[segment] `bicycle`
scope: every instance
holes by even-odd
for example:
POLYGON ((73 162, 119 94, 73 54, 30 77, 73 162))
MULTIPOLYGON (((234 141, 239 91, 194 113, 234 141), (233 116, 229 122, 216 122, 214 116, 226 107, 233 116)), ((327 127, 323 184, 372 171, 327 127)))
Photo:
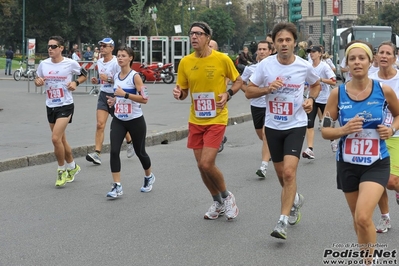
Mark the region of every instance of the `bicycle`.
POLYGON ((27 78, 31 81, 33 81, 36 77, 36 71, 34 67, 34 65, 28 65, 28 69, 24 70, 22 61, 20 61, 19 64, 20 65, 19 69, 15 70, 14 74, 13 75, 15 81, 19 81, 21 78, 22 77, 27 78))

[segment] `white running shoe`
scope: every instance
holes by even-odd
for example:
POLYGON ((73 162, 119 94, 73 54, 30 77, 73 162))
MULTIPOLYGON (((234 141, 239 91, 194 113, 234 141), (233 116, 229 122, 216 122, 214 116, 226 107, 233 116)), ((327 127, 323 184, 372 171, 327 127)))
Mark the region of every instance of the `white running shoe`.
POLYGON ((331 145, 332 152, 336 153, 334 152, 336 152, 338 148, 338 144, 337 144, 336 140, 332 140, 334 141, 331 141, 330 145, 331 145))
POLYGON ((314 153, 311 149, 307 148, 302 154, 303 159, 304 158, 311 159, 315 159, 314 153))
POLYGON ((256 173, 260 178, 264 178, 266 177, 267 169, 267 165, 263 164, 262 164, 259 169, 258 169, 256 173))
POLYGON ((133 148, 133 143, 129 143, 131 144, 127 144, 127 158, 130 158, 134 156, 135 155, 134 146, 133 148))
POLYGON ((391 227, 390 219, 389 218, 384 216, 385 217, 381 217, 377 226, 376 227, 376 232, 379 233, 384 233, 388 232, 388 231, 391 227))
POLYGON ((231 220, 237 217, 239 210, 236 204, 234 195, 230 192, 229 191, 229 196, 224 199, 225 210, 226 218, 227 220, 231 220))
POLYGON ((214 201, 214 203, 213 203, 205 214, 204 217, 204 219, 214 220, 218 218, 219 216, 223 216, 225 212, 225 205, 222 203, 217 202, 219 201, 214 201))
POLYGON ((148 177, 144 177, 144 183, 142 187, 141 188, 141 192, 150 192, 152 189, 152 187, 155 181, 155 177, 151 172, 151 176, 147 178, 148 177))

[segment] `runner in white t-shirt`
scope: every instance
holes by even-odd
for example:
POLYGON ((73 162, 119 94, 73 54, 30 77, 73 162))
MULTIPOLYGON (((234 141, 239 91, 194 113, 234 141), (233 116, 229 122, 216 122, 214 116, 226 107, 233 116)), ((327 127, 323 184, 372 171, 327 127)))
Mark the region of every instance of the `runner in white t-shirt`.
MULTIPOLYGON (((266 139, 266 136, 264 132, 264 127, 266 108, 266 103, 265 96, 264 95, 255 98, 251 98, 251 112, 254 126, 257 134, 259 138, 263 142, 262 149, 262 160, 260 168, 255 173, 260 177, 265 179, 268 167, 268 163, 270 160, 270 154, 266 139)), ((270 43, 265 40, 263 40, 258 43, 257 54, 257 61, 259 62, 270 55, 272 51, 272 47, 270 43)), ((258 63, 246 67, 241 77, 244 83, 241 89, 245 92, 250 77, 256 68, 258 63)))
POLYGON ((303 203, 304 197, 296 192, 297 188, 296 181, 296 173, 307 124, 307 113, 311 111, 315 100, 320 92, 320 85, 319 78, 310 63, 295 55, 294 51, 297 41, 297 31, 294 23, 282 23, 276 25, 272 32, 273 41, 277 52, 277 56, 271 56, 261 61, 251 77, 246 93, 246 97, 259 97, 260 92, 266 96, 267 107, 265 123, 265 131, 273 163, 282 188, 281 207, 281 215, 276 226, 271 234, 273 237, 286 239, 287 223, 293 225, 299 222, 301 218, 299 210, 303 203), (308 99, 303 99, 305 81, 310 84, 310 93, 308 99))
MULTIPOLYGON (((391 87, 394 91, 399 100, 399 72, 393 65, 397 57, 395 56, 397 48, 392 42, 382 42, 377 50, 377 56, 379 67, 379 71, 371 74, 369 78, 379 81, 391 87)), ((396 195, 396 201, 399 205, 399 132, 397 132, 392 137, 386 140, 386 142, 390 156, 390 162, 391 164, 389 181, 386 188, 390 190, 394 190, 396 195)), ((391 227, 388 202, 388 196, 385 189, 378 204, 381 212, 381 217, 377 226, 376 229, 378 233, 386 233, 391 227)), ((392 114, 388 111, 384 125, 391 126, 392 120, 392 114)), ((397 129, 392 128, 394 132, 397 129)))
POLYGON ((55 187, 63 186, 68 182, 73 182, 75 177, 80 171, 80 167, 75 163, 70 146, 66 139, 65 130, 68 124, 72 122, 74 107, 72 93, 78 85, 86 80, 87 74, 86 70, 81 68, 77 61, 62 57, 62 52, 65 48, 63 38, 59 36, 53 36, 49 38, 48 47, 49 58, 40 63, 37 70, 37 77, 35 80, 35 86, 45 86, 46 92, 47 117, 52 133, 52 142, 54 146, 54 153, 58 163, 57 176, 55 187), (72 81, 74 75, 79 77, 72 81))
MULTIPOLYGON (((102 56, 97 62, 98 73, 99 73, 98 77, 91 77, 91 84, 100 84, 100 93, 98 96, 97 108, 96 115, 97 121, 95 137, 95 151, 86 155, 86 160, 97 165, 101 165, 101 152, 104 139, 104 131, 108 117, 114 115, 114 107, 109 107, 107 103, 107 96, 114 96, 113 84, 114 82, 113 78, 116 73, 120 72, 121 68, 118 64, 116 57, 112 55, 114 48, 114 41, 110 38, 105 38, 98 42, 100 46, 100 51, 102 56)), ((134 155, 134 150, 132 141, 128 132, 125 137, 127 144, 127 157, 129 158, 134 155)))
MULTIPOLYGON (((316 99, 315 103, 311 112, 307 114, 308 118, 308 122, 306 134, 308 148, 301 154, 303 158, 311 159, 315 159, 313 147, 314 141, 314 122, 316 118, 317 113, 319 112, 323 113, 328 98, 330 94, 330 86, 334 86, 336 83, 336 77, 333 71, 329 65, 322 60, 322 50, 320 46, 314 46, 307 51, 311 55, 312 61, 312 65, 320 78, 321 87, 321 91, 316 99)), ((333 151, 337 151, 335 150, 336 144, 334 140, 331 145, 333 147, 333 151)))

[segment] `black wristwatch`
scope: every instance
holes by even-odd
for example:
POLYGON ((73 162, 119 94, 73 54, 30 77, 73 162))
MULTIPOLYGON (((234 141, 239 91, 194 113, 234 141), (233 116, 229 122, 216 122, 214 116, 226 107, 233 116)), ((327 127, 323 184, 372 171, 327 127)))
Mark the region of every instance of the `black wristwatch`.
POLYGON ((129 97, 129 93, 126 93, 124 97, 126 99, 130 98, 129 97))
POLYGON ((76 86, 79 86, 80 82, 78 80, 74 80, 74 81, 76 84, 76 86))

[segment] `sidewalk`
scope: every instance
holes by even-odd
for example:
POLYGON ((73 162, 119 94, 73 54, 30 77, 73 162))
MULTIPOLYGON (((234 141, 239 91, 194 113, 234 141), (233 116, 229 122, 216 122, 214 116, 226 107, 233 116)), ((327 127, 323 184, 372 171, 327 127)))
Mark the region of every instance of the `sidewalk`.
MULTIPOLYGON (((30 85, 30 93, 28 93, 28 81, 15 81, 10 78, 4 78, 0 71, 0 108, 4 108, 0 113, 0 172, 12 169, 55 162, 51 140, 51 134, 46 117, 45 96, 39 93, 35 93, 35 87, 32 81, 30 85)), ((176 101, 172 95, 173 84, 158 83, 158 84, 146 83, 150 93, 150 100, 148 104, 142 106, 147 125, 147 137, 146 142, 147 146, 157 145, 166 140, 169 142, 178 140, 188 137, 187 125, 190 103, 188 99, 184 101, 176 101)), ((96 112, 97 96, 89 95, 84 88, 80 88, 74 94, 75 111, 72 123, 68 125, 66 132, 68 141, 73 149, 74 157, 82 157, 94 150, 94 140, 96 125, 96 112)), ((249 102, 242 93, 238 93, 229 103, 229 124, 240 123, 251 120, 249 102)), ((112 117, 109 117, 105 131, 102 153, 109 153, 109 125, 112 117)), ((127 148, 123 145, 122 149, 127 148)))

